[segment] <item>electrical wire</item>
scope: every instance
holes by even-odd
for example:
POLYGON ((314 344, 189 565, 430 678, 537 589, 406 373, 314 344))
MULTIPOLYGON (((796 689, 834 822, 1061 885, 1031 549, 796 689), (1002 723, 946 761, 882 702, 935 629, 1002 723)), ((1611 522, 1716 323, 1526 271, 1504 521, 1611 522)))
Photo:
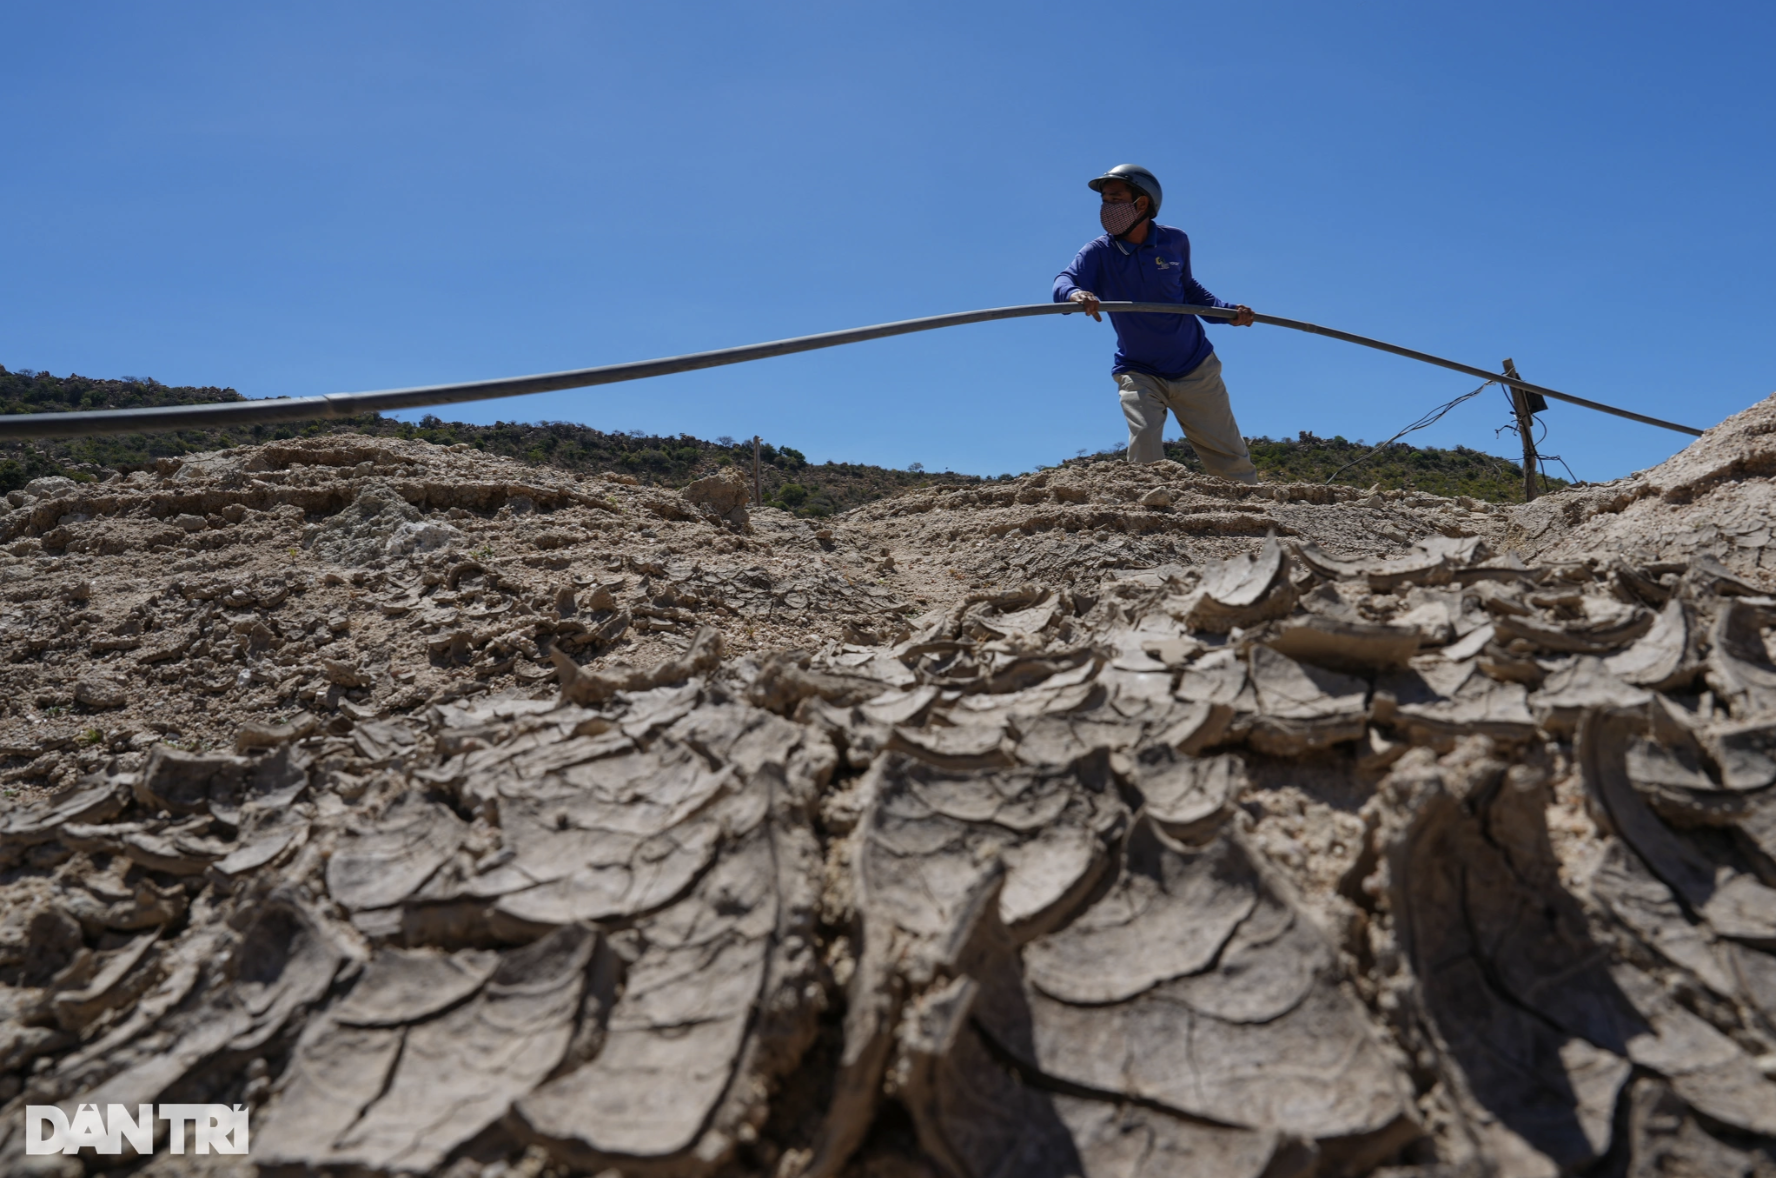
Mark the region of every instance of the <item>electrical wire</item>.
POLYGON ((1456 398, 1429 412, 1388 439, 1334 472, 1324 482, 1328 486, 1341 474, 1371 457, 1408 434, 1424 429, 1433 424, 1459 405, 1475 397, 1495 382, 1489 380, 1474 390, 1456 398))

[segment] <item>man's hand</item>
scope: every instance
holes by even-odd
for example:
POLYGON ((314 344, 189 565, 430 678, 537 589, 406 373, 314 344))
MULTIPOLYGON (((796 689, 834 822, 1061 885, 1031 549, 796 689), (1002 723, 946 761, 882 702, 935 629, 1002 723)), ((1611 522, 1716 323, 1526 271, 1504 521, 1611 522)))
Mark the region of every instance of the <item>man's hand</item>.
POLYGON ((1250 307, 1242 304, 1236 306, 1236 316, 1229 321, 1233 326, 1251 326, 1255 321, 1255 314, 1250 307))
POLYGON ((1096 295, 1088 291, 1076 290, 1069 297, 1070 302, 1082 304, 1084 310, 1094 321, 1103 322, 1098 308, 1100 301, 1096 295))

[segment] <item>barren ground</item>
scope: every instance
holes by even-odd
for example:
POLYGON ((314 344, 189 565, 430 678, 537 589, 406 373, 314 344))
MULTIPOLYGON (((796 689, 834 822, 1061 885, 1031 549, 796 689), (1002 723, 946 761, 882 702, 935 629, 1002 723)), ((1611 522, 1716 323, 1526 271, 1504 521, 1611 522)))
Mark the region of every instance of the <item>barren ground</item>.
POLYGON ((0 527, 0 1161, 20 1173, 81 1173, 79 1156, 23 1157, 23 1105, 220 1100, 253 1108, 252 1155, 131 1162, 148 1172, 303 1172, 962 1175, 1766 1173, 1776 1159, 1776 707, 1770 526, 1776 404, 1763 402, 1653 471, 1518 507, 1307 485, 1233 486, 1174 466, 1099 466, 899 496, 818 523, 742 506, 744 488, 718 475, 681 493, 524 467, 460 448, 345 435, 195 456, 94 485, 46 479, 14 495, 0 527))

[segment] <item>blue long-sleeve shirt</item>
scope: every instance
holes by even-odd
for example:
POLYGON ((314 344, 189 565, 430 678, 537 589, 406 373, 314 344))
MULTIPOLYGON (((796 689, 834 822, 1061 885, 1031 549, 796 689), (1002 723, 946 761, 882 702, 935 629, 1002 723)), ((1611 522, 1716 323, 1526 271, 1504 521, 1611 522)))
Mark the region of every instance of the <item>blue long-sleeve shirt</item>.
MULTIPOLYGON (((1160 302, 1224 308, 1235 306, 1215 297, 1191 276, 1189 239, 1183 231, 1172 227, 1152 225, 1146 241, 1139 245, 1104 234, 1085 245, 1070 266, 1054 279, 1053 301, 1065 302, 1075 290, 1089 291, 1104 301, 1160 302)), ((1185 376, 1206 360, 1213 350, 1199 318, 1194 315, 1109 313, 1119 342, 1111 373, 1140 372, 1169 379, 1185 376)))

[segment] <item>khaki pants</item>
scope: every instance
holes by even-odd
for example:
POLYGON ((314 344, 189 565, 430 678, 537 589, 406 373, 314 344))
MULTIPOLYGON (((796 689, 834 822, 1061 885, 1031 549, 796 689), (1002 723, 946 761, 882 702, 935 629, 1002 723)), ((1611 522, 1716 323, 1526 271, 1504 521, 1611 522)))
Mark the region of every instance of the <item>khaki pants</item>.
POLYGON ((1162 437, 1168 408, 1176 415, 1185 435, 1201 459, 1208 474, 1255 485, 1259 479, 1231 409, 1218 357, 1212 354, 1201 364, 1182 378, 1170 380, 1141 373, 1121 373, 1115 377, 1121 392, 1121 403, 1129 428, 1128 460, 1133 463, 1151 463, 1164 459, 1162 437))

